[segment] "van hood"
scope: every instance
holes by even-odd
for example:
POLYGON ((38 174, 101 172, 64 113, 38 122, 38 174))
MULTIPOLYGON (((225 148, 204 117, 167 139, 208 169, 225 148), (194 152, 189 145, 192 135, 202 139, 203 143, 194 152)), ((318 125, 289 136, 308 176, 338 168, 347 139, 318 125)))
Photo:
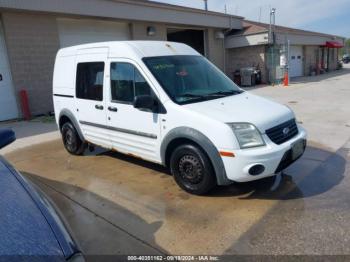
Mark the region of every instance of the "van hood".
POLYGON ((294 118, 295 118, 293 111, 288 108, 288 107, 269 100, 246 92, 241 94, 213 100, 197 103, 185 105, 186 108, 220 121, 226 123, 249 123, 254 124, 263 134, 267 130, 294 118))

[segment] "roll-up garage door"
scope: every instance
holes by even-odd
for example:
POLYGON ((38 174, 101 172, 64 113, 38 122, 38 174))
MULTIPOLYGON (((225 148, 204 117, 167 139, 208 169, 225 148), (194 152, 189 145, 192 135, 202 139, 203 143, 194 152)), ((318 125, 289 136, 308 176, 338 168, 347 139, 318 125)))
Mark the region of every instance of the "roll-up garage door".
POLYGON ((117 22, 111 21, 91 20, 79 19, 71 19, 61 18, 57 20, 61 47, 65 47, 89 43, 109 41, 115 41, 130 40, 130 27, 128 23, 117 22))
POLYGON ((298 77, 303 76, 303 50, 302 46, 291 46, 290 51, 290 67, 289 71, 290 77, 298 77))

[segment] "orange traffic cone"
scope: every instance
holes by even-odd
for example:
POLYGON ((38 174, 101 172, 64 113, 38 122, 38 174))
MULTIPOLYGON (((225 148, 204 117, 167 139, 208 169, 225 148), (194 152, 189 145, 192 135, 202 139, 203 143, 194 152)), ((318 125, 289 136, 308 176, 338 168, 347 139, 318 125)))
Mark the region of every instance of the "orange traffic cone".
POLYGON ((284 79, 284 81, 283 82, 285 87, 289 86, 289 79, 288 72, 285 72, 284 79))

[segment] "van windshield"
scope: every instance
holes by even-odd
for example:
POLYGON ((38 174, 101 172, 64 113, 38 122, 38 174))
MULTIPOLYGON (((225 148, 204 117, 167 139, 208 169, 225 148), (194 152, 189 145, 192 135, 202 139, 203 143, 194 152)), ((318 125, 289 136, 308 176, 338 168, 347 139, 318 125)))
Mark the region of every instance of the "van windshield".
POLYGON ((161 57, 150 57, 142 59, 146 65, 172 100, 179 104, 185 104, 199 102, 209 100, 240 94, 244 92, 223 73, 212 65, 208 60, 201 56, 163 56, 161 57))

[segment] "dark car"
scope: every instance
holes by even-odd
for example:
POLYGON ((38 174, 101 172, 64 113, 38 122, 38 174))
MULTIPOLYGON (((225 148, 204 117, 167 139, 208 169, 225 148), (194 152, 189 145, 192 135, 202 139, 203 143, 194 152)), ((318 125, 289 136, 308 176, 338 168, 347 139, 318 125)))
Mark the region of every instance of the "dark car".
MULTIPOLYGON (((6 257, 6 261, 30 261, 33 259, 36 261, 85 261, 79 249, 57 211, 49 199, 34 185, 29 182, 18 172, 0 155, 0 260, 6 257)), ((13 131, 9 130, 0 130, 0 149, 11 143, 15 140, 15 135, 13 131)))
POLYGON ((348 64, 350 61, 350 55, 346 54, 348 55, 344 55, 342 61, 344 62, 342 63, 348 64))

